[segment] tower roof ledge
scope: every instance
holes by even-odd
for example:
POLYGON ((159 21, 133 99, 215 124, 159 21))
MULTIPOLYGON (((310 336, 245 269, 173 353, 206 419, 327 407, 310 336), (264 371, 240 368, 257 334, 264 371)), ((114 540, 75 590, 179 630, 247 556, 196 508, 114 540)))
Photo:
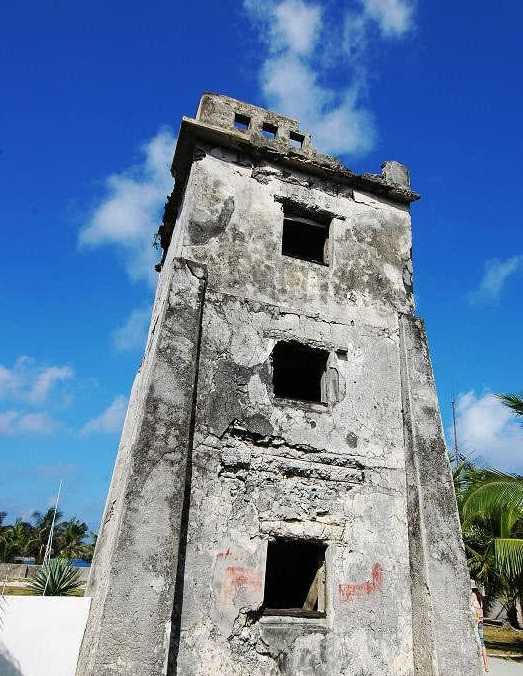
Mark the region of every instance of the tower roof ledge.
POLYGON ((323 177, 337 183, 347 184, 364 191, 380 195, 397 202, 408 204, 420 198, 419 194, 411 190, 409 172, 405 166, 395 161, 383 162, 381 174, 366 173, 356 174, 343 164, 338 158, 320 153, 312 144, 310 132, 300 130, 298 121, 266 109, 219 94, 205 93, 200 100, 196 118, 183 117, 171 171, 177 182, 183 181, 193 159, 193 150, 197 141, 204 141, 232 149, 254 157, 264 158, 305 173, 323 177))

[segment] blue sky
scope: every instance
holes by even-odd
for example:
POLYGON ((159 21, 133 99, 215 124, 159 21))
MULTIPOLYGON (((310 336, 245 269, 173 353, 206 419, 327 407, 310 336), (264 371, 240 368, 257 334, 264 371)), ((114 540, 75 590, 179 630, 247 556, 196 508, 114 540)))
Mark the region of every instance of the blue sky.
POLYGON ((299 117, 324 150, 339 155, 353 170, 377 172, 383 159, 396 159, 410 166, 413 186, 424 196, 413 208, 415 290, 419 313, 426 319, 445 427, 449 427, 451 397, 457 397, 460 444, 498 467, 523 472, 523 431, 489 393, 523 390, 520 344, 523 268, 519 199, 523 155, 521 74, 523 5, 517 0, 461 0, 348 0, 342 3, 293 0, 178 3, 170 2, 39 2, 22 0, 4 5, 0 25, 1 84, 0 131, 0 247, 2 260, 0 282, 0 505, 12 518, 48 507, 63 477, 62 509, 97 528, 110 478, 127 398, 140 359, 154 284, 152 239, 171 180, 168 170, 180 116, 194 114, 202 91, 218 91, 299 117))

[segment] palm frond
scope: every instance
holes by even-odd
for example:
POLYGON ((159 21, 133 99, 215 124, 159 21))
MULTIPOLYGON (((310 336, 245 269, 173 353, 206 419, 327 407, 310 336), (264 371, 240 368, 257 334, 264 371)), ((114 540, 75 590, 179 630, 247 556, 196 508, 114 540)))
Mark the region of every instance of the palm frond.
POLYGON ((519 576, 523 573, 523 539, 509 538, 495 538, 494 545, 496 564, 500 572, 508 578, 513 579, 519 576))
POLYGON ((509 474, 495 470, 484 470, 476 472, 470 479, 470 483, 466 493, 463 497, 461 506, 465 523, 475 518, 498 512, 504 512, 508 511, 520 513, 513 518, 523 517, 523 477, 513 474, 509 474))
POLYGON ((497 394, 496 397, 498 398, 509 408, 518 416, 523 416, 523 394, 518 395, 516 394, 497 394))

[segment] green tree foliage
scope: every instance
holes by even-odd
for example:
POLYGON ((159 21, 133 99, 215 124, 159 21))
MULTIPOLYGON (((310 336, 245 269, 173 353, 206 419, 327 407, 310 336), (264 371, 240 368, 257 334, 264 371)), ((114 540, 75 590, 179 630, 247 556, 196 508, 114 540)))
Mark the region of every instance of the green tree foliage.
POLYGON ((0 562, 12 562, 15 556, 20 556, 24 554, 30 531, 31 525, 18 519, 13 525, 0 526, 0 562))
MULTIPOLYGON (((464 461, 454 469, 454 483, 466 554, 471 575, 482 585, 488 598, 497 598, 502 600, 513 622, 517 623, 516 603, 523 607, 523 476, 506 473, 493 469, 475 467, 471 461, 464 461)), ((503 394, 497 396, 518 416, 523 416, 523 398, 518 395, 503 394)))
POLYGON ((85 539, 88 533, 88 527, 86 523, 82 523, 74 517, 67 522, 63 522, 58 529, 55 541, 55 548, 59 555, 68 559, 75 558, 84 558, 92 556, 92 545, 85 543, 85 539))
MULTIPOLYGON (((37 564, 42 563, 53 520, 54 508, 49 508, 46 513, 34 512, 31 518, 31 522, 26 522, 19 519, 13 524, 5 524, 6 512, 0 512, 0 562, 11 563, 18 556, 34 557, 37 564)), ((96 535, 89 532, 88 525, 74 517, 64 522, 62 513, 58 510, 56 515, 52 547, 52 554, 67 558, 81 558, 87 561, 92 560, 96 535)))
POLYGON ((37 564, 41 564, 43 560, 52 524, 54 519, 56 529, 60 529, 60 522, 62 518, 62 513, 59 509, 54 516, 54 508, 49 508, 44 514, 36 511, 32 514, 33 527, 30 534, 26 547, 26 554, 30 556, 34 556, 37 564))
POLYGON ((68 559, 59 557, 59 558, 52 559, 40 567, 28 585, 32 595, 59 596, 67 596, 73 594, 81 585, 80 577, 77 569, 71 565, 68 559))
POLYGON ((523 395, 509 394, 497 394, 498 398, 508 407, 513 411, 515 415, 519 417, 523 417, 523 395))

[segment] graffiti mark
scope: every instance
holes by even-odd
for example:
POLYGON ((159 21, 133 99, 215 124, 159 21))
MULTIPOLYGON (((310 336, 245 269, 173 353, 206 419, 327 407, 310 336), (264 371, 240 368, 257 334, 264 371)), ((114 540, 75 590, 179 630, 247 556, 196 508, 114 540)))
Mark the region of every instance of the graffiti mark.
POLYGON ((233 554, 232 550, 228 547, 226 547, 228 548, 224 551, 218 553, 217 556, 218 559, 222 559, 227 558, 232 556, 233 554))
POLYGON ((374 592, 382 589, 383 581, 383 572, 382 567, 378 562, 372 567, 371 580, 358 584, 339 584, 339 594, 341 601, 346 602, 372 594, 374 592))
POLYGON ((262 585, 261 577, 259 572, 252 568, 243 566, 228 566, 225 570, 221 593, 221 601, 222 605, 230 605, 234 598, 236 592, 240 589, 245 589, 252 592, 257 592, 261 591, 262 585))
POLYGON ((244 552, 238 551, 228 547, 224 550, 219 552, 216 556, 217 560, 220 561, 226 560, 243 561, 247 559, 248 557, 244 552))

